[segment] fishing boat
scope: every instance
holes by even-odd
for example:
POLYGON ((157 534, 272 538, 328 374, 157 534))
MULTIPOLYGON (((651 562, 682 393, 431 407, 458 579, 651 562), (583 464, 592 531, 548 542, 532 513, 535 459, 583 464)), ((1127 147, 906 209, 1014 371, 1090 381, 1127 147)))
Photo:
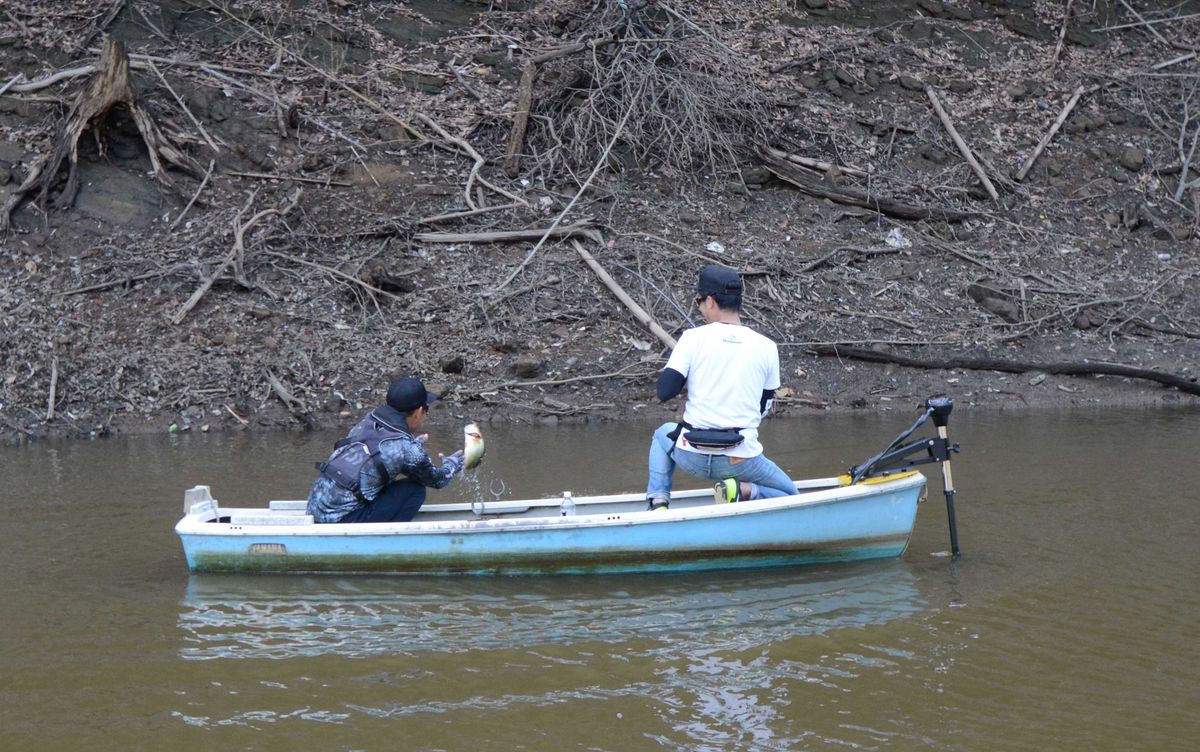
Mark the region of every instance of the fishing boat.
POLYGON ((951 405, 949 398, 929 398, 924 415, 886 449, 842 476, 796 481, 796 494, 778 498, 720 503, 706 490, 673 493, 670 508, 650 511, 641 493, 424 505, 411 522, 336 524, 315 524, 303 500, 271 500, 265 508, 227 507, 213 497, 209 486, 197 486, 185 492, 184 515, 176 527, 191 572, 466 574, 572 574, 696 570, 809 564, 900 556, 908 545, 927 479, 912 467, 933 461, 942 463, 954 555, 958 554, 948 456, 959 448, 950 444, 944 432, 951 405), (938 437, 901 443, 931 416, 938 427, 938 437))

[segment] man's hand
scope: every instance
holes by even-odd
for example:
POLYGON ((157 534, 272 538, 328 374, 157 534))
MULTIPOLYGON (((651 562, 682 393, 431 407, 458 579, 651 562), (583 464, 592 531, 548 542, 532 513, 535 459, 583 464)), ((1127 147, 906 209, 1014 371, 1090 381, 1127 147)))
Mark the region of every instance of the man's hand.
POLYGON ((448 456, 439 454, 439 458, 444 468, 450 469, 452 475, 460 473, 463 469, 464 461, 463 451, 459 450, 448 456))

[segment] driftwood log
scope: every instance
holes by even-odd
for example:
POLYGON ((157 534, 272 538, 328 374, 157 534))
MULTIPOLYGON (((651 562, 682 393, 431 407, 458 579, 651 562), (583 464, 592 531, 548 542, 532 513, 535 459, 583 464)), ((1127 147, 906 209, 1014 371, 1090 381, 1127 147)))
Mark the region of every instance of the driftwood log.
POLYGON ((110 38, 106 42, 95 71, 87 87, 77 98, 55 138, 51 151, 33 162, 26 178, 0 209, 0 232, 8 229, 12 211, 29 195, 36 192, 41 210, 45 212, 51 190, 58 184, 58 171, 65 160, 69 163, 66 181, 54 202, 58 208, 72 206, 79 189, 78 162, 79 141, 85 131, 91 129, 103 149, 101 133, 107 117, 115 106, 122 105, 128 110, 147 148, 156 177, 165 183, 170 183, 163 165, 164 160, 200 178, 205 172, 195 161, 171 144, 141 105, 129 78, 129 59, 123 44, 110 38))
POLYGON ((889 363, 912 368, 942 370, 953 369, 998 371, 1012 373, 1039 372, 1048 374, 1078 376, 1092 376, 1101 375, 1140 379, 1153 381, 1189 394, 1200 396, 1200 383, 1188 378, 1153 370, 1117 364, 1080 362, 1045 363, 1014 361, 991 358, 952 357, 938 360, 925 360, 892 353, 860 348, 835 345, 817 345, 810 349, 817 354, 880 363, 889 363))
POLYGON ((973 217, 973 213, 949 209, 908 204, 843 186, 836 186, 823 180, 799 165, 765 151, 760 157, 766 167, 779 178, 793 185, 805 193, 820 198, 826 198, 837 203, 862 207, 893 217, 910 220, 921 220, 930 219, 957 222, 973 217))

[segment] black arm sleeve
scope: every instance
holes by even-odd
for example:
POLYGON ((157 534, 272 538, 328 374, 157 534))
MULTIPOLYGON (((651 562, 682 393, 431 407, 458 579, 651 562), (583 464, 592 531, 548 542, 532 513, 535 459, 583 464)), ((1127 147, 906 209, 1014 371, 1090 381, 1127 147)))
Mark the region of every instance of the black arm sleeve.
POLYGON ((775 397, 775 390, 771 389, 763 389, 760 401, 760 413, 765 413, 769 402, 775 397))
POLYGON ((673 369, 667 368, 662 373, 658 379, 656 386, 656 393, 659 400, 664 401, 668 400, 680 394, 687 378, 679 372, 673 369))

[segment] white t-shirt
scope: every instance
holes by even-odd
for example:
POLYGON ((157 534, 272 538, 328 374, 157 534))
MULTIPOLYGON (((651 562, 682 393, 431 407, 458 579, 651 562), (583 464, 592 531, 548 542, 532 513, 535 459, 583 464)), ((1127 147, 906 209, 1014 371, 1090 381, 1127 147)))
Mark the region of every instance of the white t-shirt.
POLYGON ((744 458, 759 456, 763 450, 758 440, 762 391, 780 388, 779 360, 777 346, 772 340, 744 326, 725 323, 712 323, 683 332, 666 365, 685 376, 688 391, 683 420, 698 429, 740 428, 745 439, 738 447, 722 450, 705 450, 691 446, 681 434, 676 446, 690 451, 744 458))

